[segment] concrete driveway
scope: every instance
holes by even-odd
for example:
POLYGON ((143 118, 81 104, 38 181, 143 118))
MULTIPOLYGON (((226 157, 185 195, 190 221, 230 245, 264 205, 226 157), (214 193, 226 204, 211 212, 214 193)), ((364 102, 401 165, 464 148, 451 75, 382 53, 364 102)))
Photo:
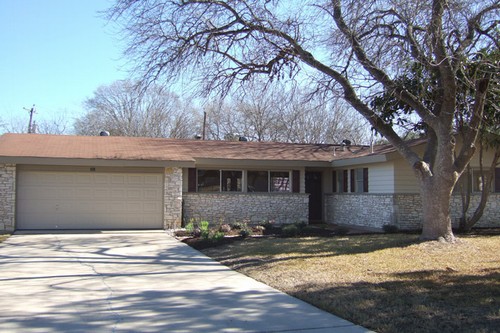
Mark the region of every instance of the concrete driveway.
POLYGON ((0 245, 0 332, 292 332, 366 332, 367 330, 325 312, 233 271, 172 238, 163 232, 139 232, 130 233, 14 235, 0 245))

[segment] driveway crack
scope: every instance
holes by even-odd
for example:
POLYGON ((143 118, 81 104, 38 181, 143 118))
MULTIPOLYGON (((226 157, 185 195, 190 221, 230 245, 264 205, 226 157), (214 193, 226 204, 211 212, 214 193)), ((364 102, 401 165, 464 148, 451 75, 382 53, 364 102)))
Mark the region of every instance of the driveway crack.
POLYGON ((82 261, 80 257, 74 255, 70 252, 64 249, 60 237, 56 236, 58 247, 62 252, 63 250, 65 254, 75 260, 81 265, 90 269, 98 278, 104 287, 107 291, 106 304, 108 313, 110 313, 113 319, 114 323, 111 332, 115 333, 119 324, 123 319, 119 312, 114 309, 112 299, 114 295, 114 291, 112 287, 106 282, 106 275, 100 273, 92 263, 82 261))

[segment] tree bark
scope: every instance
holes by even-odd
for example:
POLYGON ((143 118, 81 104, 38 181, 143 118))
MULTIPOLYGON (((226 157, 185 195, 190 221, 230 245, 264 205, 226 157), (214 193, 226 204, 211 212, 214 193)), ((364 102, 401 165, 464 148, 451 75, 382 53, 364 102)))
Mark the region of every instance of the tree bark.
POLYGON ((450 207, 451 193, 453 188, 435 179, 433 180, 425 180, 421 185, 421 192, 423 216, 423 227, 421 237, 422 240, 435 240, 440 239, 445 240, 448 242, 454 242, 455 238, 452 229, 450 214, 450 207))

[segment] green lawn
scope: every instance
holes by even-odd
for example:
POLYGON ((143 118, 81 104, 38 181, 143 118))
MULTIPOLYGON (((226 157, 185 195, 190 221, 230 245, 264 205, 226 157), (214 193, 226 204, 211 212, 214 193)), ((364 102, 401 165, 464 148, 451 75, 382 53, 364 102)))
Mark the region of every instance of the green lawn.
POLYGON ((316 237, 300 238, 277 238, 251 239, 205 250, 203 252, 226 265, 258 280, 355 323, 380 332, 498 332, 500 325, 500 236, 462 236, 456 244, 433 242, 419 243, 417 235, 397 234, 320 238, 316 237))

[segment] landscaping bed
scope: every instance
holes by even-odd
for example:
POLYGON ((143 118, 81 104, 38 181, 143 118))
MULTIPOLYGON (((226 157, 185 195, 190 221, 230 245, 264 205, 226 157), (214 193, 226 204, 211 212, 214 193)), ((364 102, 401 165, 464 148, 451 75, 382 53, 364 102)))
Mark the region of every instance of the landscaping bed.
POLYGON ((207 222, 202 221, 198 223, 190 223, 186 228, 175 231, 175 236, 183 242, 198 250, 229 244, 236 241, 240 241, 246 238, 279 237, 332 237, 336 235, 357 234, 366 233, 366 230, 357 229, 344 226, 339 226, 327 224, 317 225, 307 225, 304 223, 297 223, 277 226, 269 223, 250 227, 247 223, 223 224, 213 227, 207 222))

